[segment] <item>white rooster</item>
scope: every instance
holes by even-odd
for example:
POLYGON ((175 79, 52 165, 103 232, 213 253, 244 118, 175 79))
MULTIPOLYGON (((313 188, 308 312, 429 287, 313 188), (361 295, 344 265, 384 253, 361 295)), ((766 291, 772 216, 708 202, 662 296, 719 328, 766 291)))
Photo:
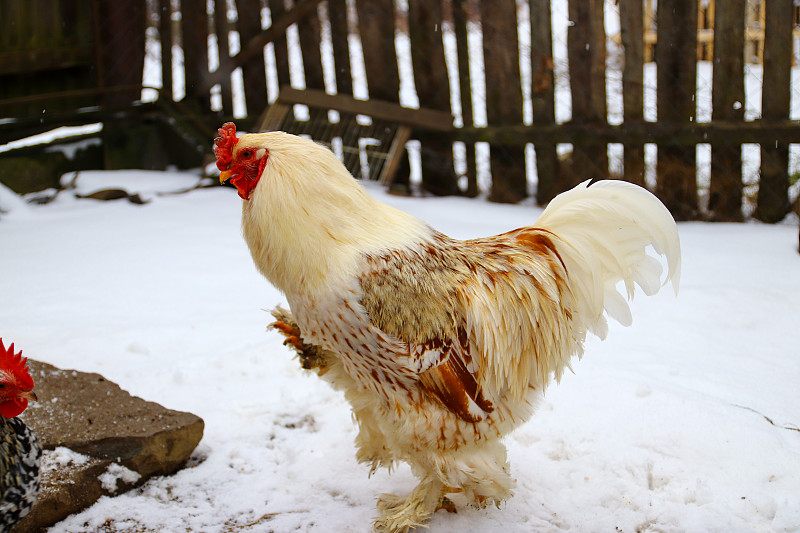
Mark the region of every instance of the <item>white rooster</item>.
POLYGON ((329 149, 306 139, 279 132, 236 136, 234 124, 221 127, 215 149, 222 182, 230 180, 243 200, 242 229, 257 269, 286 296, 291 312, 278 309, 276 325, 301 354, 302 362, 346 395, 358 424, 357 458, 374 468, 405 460, 420 482, 408 496, 381 495, 375 527, 380 531, 403 532, 425 523, 437 509, 454 507, 446 494, 461 493, 472 505, 498 504, 510 496, 513 484, 501 438, 529 418, 549 382, 559 379, 573 356, 581 356, 587 331, 604 338, 608 330, 604 312, 625 325, 631 324, 630 307, 615 286, 622 280, 629 300, 638 286, 650 296, 670 280, 677 292, 680 269, 680 244, 675 222, 663 204, 645 189, 622 181, 586 182, 554 199, 533 226, 479 239, 455 240, 435 230, 423 221, 371 198, 329 149), (666 257, 668 269, 662 281, 662 264, 647 252, 648 245, 666 257))

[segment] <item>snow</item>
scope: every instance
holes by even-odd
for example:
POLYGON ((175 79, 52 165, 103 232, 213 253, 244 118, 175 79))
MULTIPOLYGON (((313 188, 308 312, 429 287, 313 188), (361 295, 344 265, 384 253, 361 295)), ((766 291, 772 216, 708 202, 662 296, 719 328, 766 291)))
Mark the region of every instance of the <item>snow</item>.
POLYGON ((118 483, 121 481, 126 484, 133 484, 139 481, 141 477, 139 473, 129 469, 117 463, 110 463, 105 472, 98 476, 98 479, 101 483, 102 488, 106 491, 112 494, 116 493, 118 489, 118 483))
MULTIPOLYGON (((143 531, 241 531, 367 532, 375 515, 375 496, 383 492, 407 493, 416 482, 406 466, 372 475, 354 460, 354 427, 345 400, 317 378, 304 373, 276 333, 266 331, 269 308, 285 302, 281 294, 256 273, 239 230, 240 202, 233 189, 206 188, 172 196, 155 193, 192 188, 199 178, 191 173, 156 173, 133 171, 85 173, 85 186, 120 187, 152 199, 147 205, 77 199, 67 190, 48 206, 21 206, 0 190, 0 250, 0 335, 32 357, 65 368, 99 372, 137 396, 203 417, 206 432, 188 467, 172 476, 153 479, 134 491, 102 499, 87 510, 54 526, 50 532, 143 531)), ((612 323, 608 340, 588 339, 585 356, 559 384, 551 387, 534 417, 506 439, 512 474, 518 482, 514 497, 499 509, 460 509, 458 514, 436 513, 431 531, 722 531, 800 531, 800 368, 798 323, 800 272, 796 221, 780 225, 680 223, 684 262, 680 296, 668 290, 650 298, 639 295, 633 304, 634 325, 628 329, 612 323)), ((510 206, 460 198, 401 198, 368 184, 371 193, 386 202, 413 213, 457 238, 486 235, 533 223, 541 209, 527 205, 510 206)))
POLYGON ((92 459, 88 456, 84 455, 62 446, 58 446, 53 450, 44 450, 43 455, 48 459, 42 462, 43 470, 54 469, 62 469, 71 466, 80 466, 85 464, 92 459))

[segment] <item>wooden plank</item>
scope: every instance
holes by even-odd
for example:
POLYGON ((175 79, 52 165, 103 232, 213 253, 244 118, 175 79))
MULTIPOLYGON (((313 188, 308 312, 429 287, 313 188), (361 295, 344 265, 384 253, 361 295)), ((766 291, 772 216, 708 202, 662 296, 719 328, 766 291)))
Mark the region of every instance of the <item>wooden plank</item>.
POLYGON ((330 23, 337 93, 352 95, 353 90, 350 65, 349 30, 346 0, 328 0, 328 15, 330 23))
POLYGON ((409 139, 411 134, 411 128, 406 125, 402 125, 398 129, 390 147, 388 153, 389 157, 387 162, 382 169, 379 181, 382 185, 389 187, 392 183, 402 160, 405 146, 409 139))
MULTIPOLYGON (((107 0, 99 2, 101 50, 103 65, 103 86, 119 86, 141 84, 142 74, 144 64, 145 30, 146 26, 145 15, 145 3, 138 0, 107 0)), ((128 106, 142 97, 140 91, 132 90, 128 92, 122 92, 106 95, 104 103, 113 107, 128 106)))
MULTIPOLYGON (((534 126, 551 126, 555 124, 555 103, 553 51, 551 13, 551 0, 529 0, 531 36, 531 53, 533 122, 534 126)), ((556 144, 551 141, 534 144, 538 180, 536 201, 542 205, 550 201, 559 191, 558 181, 559 165, 556 144)))
POLYGON ((320 46, 321 42, 321 30, 319 17, 316 10, 311 10, 307 15, 298 20, 297 24, 305 79, 305 85, 307 88, 324 90, 325 88, 320 46))
MULTIPOLYGON (((450 97, 449 82, 442 37, 443 14, 441 1, 417 0, 409 0, 408 21, 414 82, 419 101, 420 107, 442 111, 450 111, 450 97)), ((420 148, 422 181, 421 185, 423 189, 437 195, 455 195, 460 193, 453 165, 453 145, 445 138, 427 140, 420 148)))
MULTIPOLYGON (((218 68, 229 70, 228 64, 230 60, 229 43, 229 32, 230 26, 227 15, 227 0, 214 0, 214 26, 217 39, 217 44, 219 59, 219 64, 218 68)), ((227 76, 220 80, 220 91, 223 116, 233 116, 233 105, 231 77, 227 76)))
MULTIPOLYGON (((567 123, 548 126, 514 126, 474 128, 459 128, 451 134, 454 139, 466 142, 484 142, 505 146, 523 146, 528 143, 542 143, 546 142, 583 144, 593 140, 604 143, 641 144, 648 143, 658 144, 660 148, 693 151, 698 143, 728 143, 736 145, 747 143, 774 144, 776 138, 787 143, 800 143, 800 120, 758 120, 741 122, 717 120, 705 123, 672 123, 656 122, 624 123, 620 125, 604 125, 567 123)), ((421 132, 418 136, 425 138, 425 134, 421 132)))
MULTIPOLYGON (((623 87, 623 115, 625 121, 644 121, 644 23, 643 0, 619 0, 619 6, 621 26, 621 37, 624 50, 624 66, 622 75, 623 87)), ((625 144, 623 150, 624 179, 633 183, 644 186, 645 180, 644 146, 639 144, 625 144)))
MULTIPOLYGON (((470 64, 468 48, 468 21, 467 0, 452 0, 452 6, 454 30, 456 40, 457 60, 459 75, 459 90, 461 106, 462 121, 464 127, 470 127, 474 125, 470 64)), ((477 178, 475 147, 473 143, 465 143, 466 161, 466 175, 467 187, 463 192, 465 196, 474 197, 479 194, 477 178)))
MULTIPOLYGON (((568 47, 572 109, 572 121, 582 123, 605 123, 607 115, 605 81, 605 36, 603 6, 603 0, 571 0, 569 4, 569 16, 573 23, 568 30, 568 47)), ((608 177, 608 158, 606 145, 593 142, 587 145, 573 145, 570 173, 562 173, 564 178, 562 187, 566 189, 590 178, 599 179, 608 177)))
POLYGON ((242 67, 243 82, 247 114, 255 116, 266 108, 268 100, 263 46, 250 48, 250 43, 254 42, 263 32, 261 24, 261 0, 237 0, 237 25, 242 43, 248 43, 247 47, 234 56, 223 69, 222 65, 210 78, 215 83, 224 77, 229 77, 226 71, 239 65, 242 67), (239 63, 244 56, 245 51, 247 51, 249 61, 239 63))
POLYGON ((184 64, 186 97, 191 101, 197 102, 202 109, 210 109, 209 87, 204 86, 203 82, 208 76, 208 21, 205 2, 181 2, 182 48, 184 52, 184 64))
MULTIPOLYGON (((714 64, 712 82, 712 120, 744 121, 744 39, 746 0, 727 0, 715 3, 714 64)), ((711 174, 708 207, 708 216, 711 221, 739 221, 743 219, 742 210, 743 192, 741 150, 741 146, 728 143, 722 144, 714 143, 712 147, 711 174)))
MULTIPOLYGON (((657 8, 657 44, 655 53, 657 66, 657 113, 659 122, 663 127, 692 125, 695 116, 696 62, 698 0, 672 0, 668 2, 659 2, 657 8)), ((696 177, 696 146, 680 146, 666 144, 658 147, 656 193, 675 217, 680 220, 695 219, 698 211, 698 199, 696 177)))
POLYGON ((159 96, 174 100, 173 85, 173 77, 172 48, 174 40, 172 24, 172 13, 171 0, 159 0, 159 36, 161 51, 161 72, 162 86, 159 96))
MULTIPOLYGON (((288 86, 291 84, 290 75, 288 43, 285 33, 288 25, 279 34, 275 36, 272 42, 275 57, 276 69, 276 73, 279 87, 288 86)), ((286 20, 291 15, 286 12, 284 0, 267 0, 267 5, 269 6, 272 23, 271 28, 281 21, 286 20)), ((256 40, 255 36, 250 40, 256 40)))
POLYGON ((432 2, 423 0, 409 0, 408 22, 411 47, 411 55, 416 92, 420 103, 420 107, 444 111, 450 111, 450 96, 442 35, 443 16, 441 3, 437 1, 432 2))
POLYGON ((399 74, 394 36, 395 32, 395 9, 393 0, 357 0, 356 3, 363 54, 369 97, 391 102, 399 102, 399 74))
MULTIPOLYGON (((763 55, 762 118, 766 120, 784 121, 790 117, 791 85, 793 0, 775 0, 767 3, 764 24, 765 33, 763 55)), ((766 222, 779 222, 790 212, 788 168, 789 164, 789 139, 776 134, 773 141, 761 144, 761 169, 755 217, 766 222)))
POLYGON ((393 122, 410 125, 417 129, 423 129, 439 131, 453 131, 452 115, 446 112, 424 109, 414 109, 402 107, 397 104, 374 99, 366 100, 359 100, 346 95, 328 95, 324 91, 312 90, 300 90, 289 87, 283 87, 278 99, 281 103, 290 104, 304 104, 313 107, 332 109, 345 113, 362 114, 393 122))
POLYGON ((91 96, 109 94, 124 92, 129 93, 133 91, 140 91, 144 87, 140 84, 131 84, 111 87, 93 87, 82 89, 77 89, 47 93, 35 94, 10 98, 0 99, 0 106, 14 106, 27 103, 49 102, 61 99, 72 99, 87 96, 91 96))
MULTIPOLYGON (((517 27, 516 4, 515 0, 497 0, 493 2, 484 1, 480 3, 480 11, 483 36, 483 49, 486 84, 486 103, 488 124, 497 126, 519 124, 523 123, 521 81, 517 27)), ((490 146, 490 161, 492 177, 492 186, 488 199, 497 202, 517 202, 527 197, 527 179, 525 169, 524 147, 510 147, 490 146)))

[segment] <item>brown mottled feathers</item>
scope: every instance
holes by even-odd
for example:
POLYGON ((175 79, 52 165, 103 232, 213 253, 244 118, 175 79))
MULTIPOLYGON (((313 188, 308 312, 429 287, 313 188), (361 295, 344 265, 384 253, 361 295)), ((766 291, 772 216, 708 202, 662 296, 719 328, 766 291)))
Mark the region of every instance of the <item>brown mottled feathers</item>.
POLYGON ((535 330, 541 323, 552 324, 554 315, 570 317, 569 310, 563 307, 560 294, 566 290, 566 272, 548 232, 527 228, 494 237, 461 242, 437 233, 431 241, 413 249, 395 250, 367 257, 367 267, 361 278, 362 303, 373 325, 407 344, 423 390, 466 421, 475 422, 482 420, 495 409, 490 397, 509 391, 521 396, 541 372, 549 373, 548 361, 529 361, 536 351, 531 344, 535 330), (494 354, 494 334, 528 337, 519 341, 502 343, 504 347, 513 346, 514 353, 494 354), (484 314, 486 304, 506 303, 500 309, 500 314, 484 314), (469 318, 477 313, 484 324, 476 325, 469 318), (499 369, 489 367, 497 365, 498 354, 502 359, 499 369), (540 303, 531 307, 531 301, 540 303))

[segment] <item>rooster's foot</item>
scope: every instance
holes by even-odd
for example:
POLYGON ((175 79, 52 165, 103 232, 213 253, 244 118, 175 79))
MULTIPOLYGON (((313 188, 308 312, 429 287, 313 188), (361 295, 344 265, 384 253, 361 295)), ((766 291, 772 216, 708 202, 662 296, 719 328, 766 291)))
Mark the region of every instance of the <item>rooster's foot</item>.
POLYGON ((302 368, 309 370, 316 369, 320 376, 327 372, 329 363, 324 350, 318 346, 311 344, 304 343, 302 339, 302 335, 298 325, 294 322, 290 312, 281 308, 277 308, 272 313, 276 320, 268 326, 275 329, 285 337, 283 344, 294 348, 297 353, 301 363, 302 368))
POLYGON ((442 506, 444 500, 451 501, 443 496, 443 486, 440 482, 425 478, 408 496, 399 496, 391 494, 384 494, 379 497, 377 507, 381 515, 374 523, 375 530, 384 533, 406 533, 418 527, 424 527, 435 511, 441 508, 447 508, 442 506))

